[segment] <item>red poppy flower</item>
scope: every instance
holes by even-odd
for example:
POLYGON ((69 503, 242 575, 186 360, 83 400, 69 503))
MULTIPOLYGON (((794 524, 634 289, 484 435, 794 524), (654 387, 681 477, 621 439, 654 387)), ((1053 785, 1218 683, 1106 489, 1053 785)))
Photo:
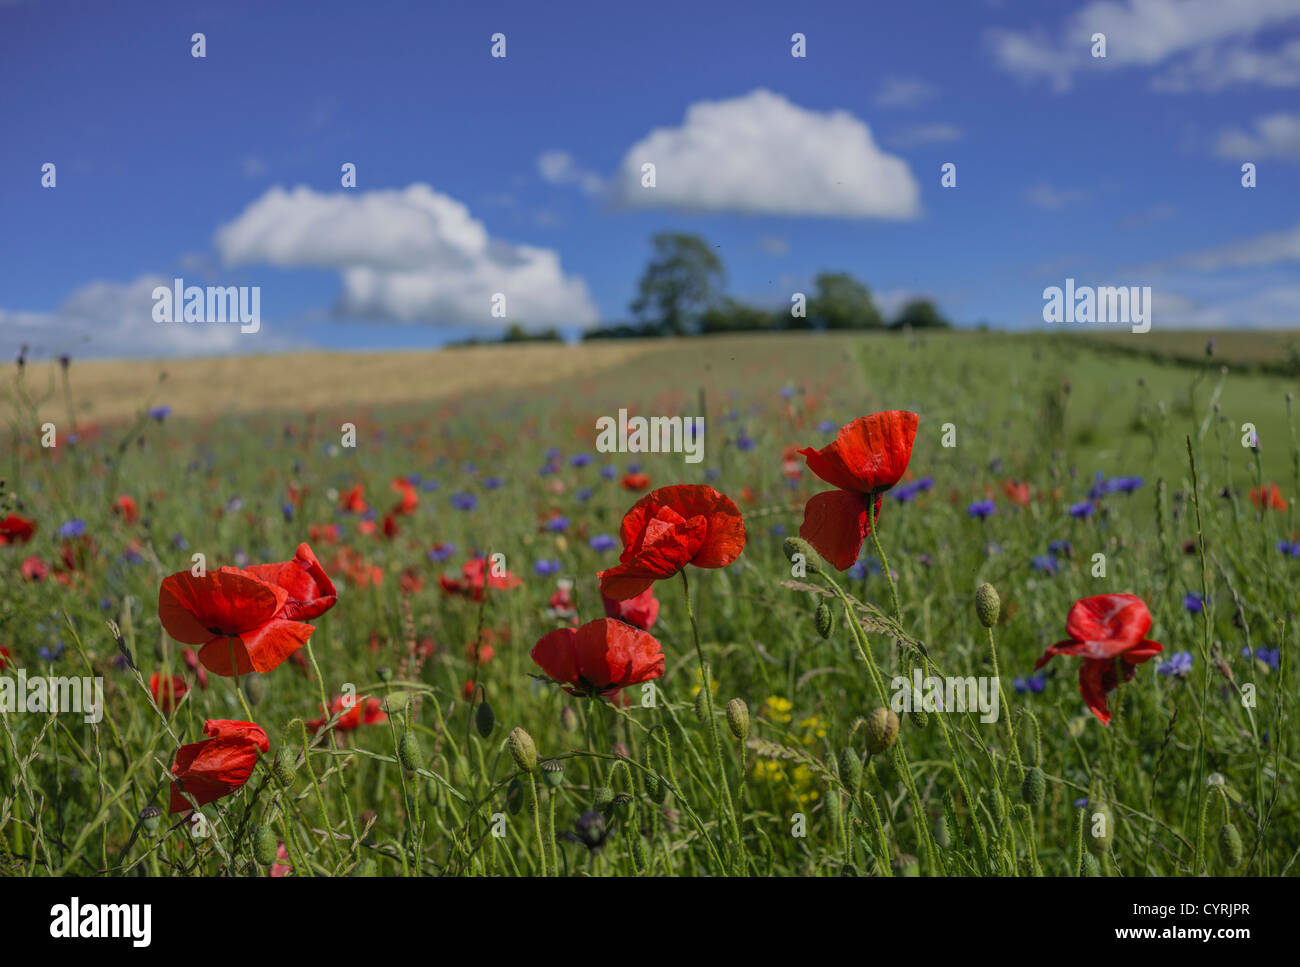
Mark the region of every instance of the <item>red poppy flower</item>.
POLYGON ((657 619, 660 605, 654 594, 653 584, 636 596, 620 601, 616 601, 602 594, 602 601, 607 617, 616 618, 643 630, 649 630, 657 619))
POLYGON ((656 489, 633 505, 621 522, 621 536, 624 546, 619 565, 598 573, 602 594, 614 600, 625 600, 639 595, 657 580, 673 576, 688 564, 706 568, 725 567, 737 559, 744 548, 746 539, 743 518, 730 498, 705 485, 678 485, 656 489))
POLYGON ((800 536, 809 541, 833 566, 842 571, 854 565, 870 527, 868 509, 873 499, 876 505, 870 516, 879 519, 881 496, 899 481, 907 469, 918 425, 917 414, 895 410, 875 414, 854 420, 840 429, 834 442, 820 450, 805 448, 800 450, 814 474, 839 489, 815 495, 807 502, 800 536))
POLYGON ((186 647, 182 652, 183 658, 187 666, 194 674, 198 685, 201 690, 206 690, 208 686, 207 673, 206 669, 202 667, 199 661, 197 653, 192 648, 186 647))
POLYGON ((642 472, 627 473, 621 480, 621 484, 624 489, 635 491, 641 491, 647 489, 650 484, 650 479, 648 475, 642 472))
POLYGON ((27 543, 34 535, 36 528, 35 522, 15 514, 11 514, 0 521, 0 547, 8 544, 27 543))
POLYGON ((364 497, 363 486, 359 484, 339 495, 339 509, 345 512, 361 514, 369 509, 364 497))
POLYGON ((12 652, 6 647, 0 645, 0 671, 10 664, 12 660, 12 652))
POLYGON ((468 597, 475 602, 482 599, 485 582, 491 589, 504 590, 519 586, 522 582, 518 577, 507 571, 499 575, 491 573, 487 560, 483 558, 474 558, 463 563, 461 580, 449 578, 444 575, 440 576, 440 583, 446 593, 468 597))
POLYGON ((282 878, 292 871, 293 867, 288 861, 289 858, 286 846, 283 841, 278 841, 276 857, 270 868, 268 875, 273 878, 282 878))
POLYGON ((1146 662, 1163 650, 1162 644, 1144 638, 1151 626, 1151 616, 1144 602, 1133 594, 1105 594, 1077 600, 1066 617, 1068 639, 1051 645, 1035 664, 1037 670, 1057 655, 1072 655, 1083 659, 1079 673, 1080 692, 1091 711, 1106 725, 1111 719, 1105 696, 1124 682, 1135 676, 1136 665, 1146 662))
POLYGON ((149 687, 154 701, 165 714, 171 714, 188 691, 188 686, 183 677, 179 675, 172 675, 169 680, 164 679, 159 673, 155 672, 151 675, 149 687))
POLYGON ((1276 483, 1264 484, 1261 488, 1252 488, 1249 493, 1250 500, 1257 507, 1285 511, 1289 509, 1289 504, 1282 494, 1276 483))
POLYGON ((660 643, 648 633, 611 617, 590 622, 577 629, 563 627, 540 638, 531 651, 530 656, 550 678, 564 686, 566 691, 574 695, 610 695, 625 687, 663 677, 665 669, 665 659, 660 643))
POLYGON ((114 503, 113 508, 113 513, 122 516, 128 524, 133 524, 138 520, 139 514, 138 506, 135 500, 129 496, 123 495, 118 498, 114 503))
POLYGON ((269 741, 263 729, 254 723, 228 720, 207 720, 204 725, 207 740, 182 746, 177 752, 171 770, 176 779, 172 784, 170 798, 170 813, 181 812, 194 808, 181 792, 188 793, 200 806, 236 791, 246 782, 255 767, 259 754, 269 752, 269 741))
POLYGON ((24 560, 20 566, 20 573, 23 578, 30 581, 40 581, 45 579, 49 573, 48 565, 38 556, 33 555, 24 560))
POLYGON ((315 628, 305 622, 320 616, 337 602, 337 591, 307 544, 302 543, 292 561, 243 568, 223 567, 200 578, 185 570, 163 579, 159 594, 159 618, 170 636, 185 644, 200 645, 199 660, 210 670, 220 675, 269 673, 307 642, 315 628))
POLYGON ((307 722, 306 727, 313 732, 321 728, 332 718, 342 712, 334 727, 338 731, 352 731, 360 726, 385 722, 387 717, 378 698, 351 697, 346 699, 342 696, 337 696, 332 700, 330 710, 324 717, 307 722), (351 705, 344 704, 350 700, 351 705))
POLYGON ((401 514, 412 514, 418 506, 419 500, 418 493, 414 485, 402 478, 397 478, 392 482, 391 489, 401 495, 398 503, 394 509, 394 513, 401 514))
POLYGON ((1032 496, 1031 489, 1028 483, 1012 479, 1004 482, 1003 490, 1008 499, 1013 503, 1022 507, 1029 506, 1032 496))

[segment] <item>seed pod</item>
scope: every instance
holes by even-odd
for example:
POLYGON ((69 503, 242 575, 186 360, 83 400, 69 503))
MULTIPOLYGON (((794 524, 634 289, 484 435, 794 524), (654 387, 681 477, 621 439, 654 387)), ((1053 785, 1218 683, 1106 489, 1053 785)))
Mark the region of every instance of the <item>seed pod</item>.
POLYGON ((838 829, 840 825, 843 806, 842 796, 837 788, 831 788, 826 795, 824 801, 827 817, 832 828, 838 829))
POLYGON ((273 829, 264 825, 256 828, 254 835, 254 856, 258 863, 264 866, 269 866, 275 861, 278 850, 278 839, 273 829))
POLYGON ((749 711, 745 702, 739 698, 734 698, 726 705, 726 716, 729 727, 734 737, 743 742, 748 736, 750 724, 749 711))
POLYGON ((944 816, 940 816, 933 822, 933 833, 936 844, 942 848, 946 849, 951 845, 952 839, 947 820, 944 816))
POLYGON ((534 772, 537 767, 537 753, 535 744, 531 736, 520 727, 516 727, 511 732, 508 738, 508 747, 513 759, 520 770, 527 772, 534 772))
POLYGON ((886 751, 893 746, 898 737, 900 722, 897 715, 890 709, 878 706, 869 713, 865 730, 866 740, 868 751, 873 755, 886 751))
POLYGON ((1082 856, 1082 862, 1080 875, 1086 877, 1101 877, 1101 871, 1099 863, 1096 857, 1090 852, 1085 852, 1082 856))
POLYGON ((541 768, 544 780, 550 787, 558 787, 562 785, 564 780, 564 766, 562 761, 554 759, 545 761, 541 764, 541 768))
POLYGON ((562 708, 560 715, 560 723, 563 730, 570 733, 576 731, 579 726, 579 721, 576 713, 571 706, 567 705, 562 708))
POLYGON ((626 821, 630 819, 632 814, 633 798, 630 794, 624 793, 618 793, 613 799, 611 809, 614 814, 621 820, 626 821))
POLYGON ((657 774, 647 772, 644 775, 644 787, 647 795, 653 802, 661 802, 663 793, 660 780, 657 774))
POLYGON ((143 808, 139 815, 141 825, 147 834, 152 836, 157 833, 160 825, 162 812, 158 807, 151 804, 143 808))
POLYGON ((607 815, 614 800, 614 793, 612 789, 608 787, 602 786, 594 789, 594 796, 593 809, 597 810, 607 815))
POLYGON ((976 610, 979 621, 986 628, 993 628, 997 623, 1000 612, 1000 598, 995 588, 987 582, 980 585, 976 590, 975 599, 976 610))
POLYGON ((478 705, 475 716, 475 726, 480 735, 485 739, 491 736, 495 723, 495 716, 490 704, 485 700, 478 705))
POLYGON ((823 600, 818 605, 815 611, 814 618, 814 625, 819 635, 824 639, 829 638, 833 625, 833 615, 830 606, 823 600))
POLYGON ((407 731, 400 738, 398 748, 398 758, 404 768, 412 773, 420 768, 422 763, 422 755, 418 740, 413 732, 407 731))
POLYGON ((847 747, 842 750, 839 762, 841 779, 854 795, 860 789, 863 775, 863 767, 860 755, 855 749, 847 747))
POLYGON ((913 726, 919 730, 924 730, 928 724, 928 714, 923 707, 914 703, 913 707, 909 712, 909 720, 913 726))
POLYGON ((709 718, 707 700, 705 689, 706 686, 702 686, 695 696, 694 705, 694 712, 698 720, 702 724, 708 724, 709 718))
POLYGON ((1046 786, 1045 776, 1041 768, 1034 766, 1026 774, 1022 787, 1022 798, 1025 803, 1034 806, 1040 805, 1044 799, 1046 786))
POLYGON ((1243 858, 1243 843, 1237 827, 1229 821, 1221 827, 1218 834, 1218 847, 1220 858, 1229 869, 1235 869, 1241 865, 1243 858))
POLYGON ((821 560, 810 543, 801 537, 788 537, 783 541, 782 548, 787 559, 793 562, 796 555, 802 555, 804 562, 809 570, 814 572, 818 570, 817 562, 821 560))

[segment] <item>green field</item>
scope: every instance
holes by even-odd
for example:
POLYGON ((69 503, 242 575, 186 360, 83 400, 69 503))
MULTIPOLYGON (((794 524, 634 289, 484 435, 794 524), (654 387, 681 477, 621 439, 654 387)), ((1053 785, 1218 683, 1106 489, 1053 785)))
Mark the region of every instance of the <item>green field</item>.
POLYGON ((1300 797, 1295 786, 1299 545, 1294 503, 1300 481, 1291 378, 1258 366, 1282 353, 1290 336, 1218 337, 1213 357, 1204 356, 1205 333, 1147 336, 1167 362, 1048 335, 932 333, 702 338, 595 347, 447 350, 381 366, 347 357, 304 406, 293 390, 322 365, 271 364, 285 379, 279 393, 260 369, 258 408, 241 407, 238 367, 198 361, 162 382, 147 364, 90 364, 4 375, 3 517, 34 520, 35 536, 0 547, 0 644, 9 651, 4 675, 103 676, 104 721, 0 707, 0 869, 27 874, 556 875, 1291 875, 1299 869, 1300 797), (627 705, 572 696, 544 681, 528 650, 567 619, 550 611, 558 580, 568 580, 580 623, 605 617, 595 573, 618 563, 620 519, 643 492, 622 486, 632 464, 656 487, 706 483, 732 498, 745 518, 745 552, 725 569, 687 568, 699 649, 677 577, 655 583, 666 672, 653 691, 627 687, 627 705), (202 552, 209 567, 286 561, 307 541, 339 590, 299 657, 264 675, 199 680, 158 618, 159 584, 202 552), (811 496, 829 488, 794 455, 797 478, 786 476, 786 448, 824 447, 850 419, 890 409, 916 412, 920 423, 905 482, 934 481, 906 503, 886 493, 877 535, 896 582, 898 608, 871 540, 854 570, 796 577, 783 549, 811 496), (1075 600, 1117 591, 1143 598, 1164 651, 1109 697, 1113 720, 1104 726, 1080 699, 1077 658, 1057 656, 1029 688, 1035 659, 1061 638, 1075 600), (244 786, 203 806, 201 823, 166 811, 177 748, 202 740, 205 719, 254 720, 271 744, 244 786), (1006 705, 993 723, 954 709, 902 717, 897 742, 869 756, 869 714, 885 701, 877 684, 918 668, 953 677, 993 677, 995 656, 1006 705), (646 415, 705 415, 704 462, 690 465, 678 454, 597 454, 595 420, 623 409, 646 415), (442 589, 472 556, 499 554, 521 584, 470 600, 442 589), (387 720, 350 729, 304 726, 341 693, 379 699, 387 720), (184 678, 186 696, 166 715, 149 695, 152 674, 184 678), (506 739, 518 727, 531 735, 546 772, 521 771, 506 739), (1099 474, 1143 478, 1131 493, 1107 493, 1076 518, 1099 474), (419 505, 383 530, 397 478, 411 478, 419 505), (975 588, 996 586, 1001 616, 989 634, 975 614, 975 588), (735 698, 748 707, 749 731, 736 736, 722 709, 735 698), (340 510, 340 496, 359 485, 376 517, 340 510), (203 365, 225 366, 224 391, 205 403, 203 365), (1260 508, 1250 495, 1275 483, 1286 507, 1260 508), (823 599, 834 615, 824 638, 813 617, 823 599), (712 689, 703 701, 698 653, 710 664, 712 689), (967 507, 989 498, 997 509, 981 521, 967 507), (138 520, 113 508, 122 495, 137 502, 138 520), (57 447, 40 445, 45 421, 58 427, 57 447), (1028 501, 1009 499, 1011 480, 1029 484, 1028 501), (1038 769, 1044 790, 1026 792, 1026 777, 1038 769), (1259 447, 1242 446, 1250 423, 1259 447))

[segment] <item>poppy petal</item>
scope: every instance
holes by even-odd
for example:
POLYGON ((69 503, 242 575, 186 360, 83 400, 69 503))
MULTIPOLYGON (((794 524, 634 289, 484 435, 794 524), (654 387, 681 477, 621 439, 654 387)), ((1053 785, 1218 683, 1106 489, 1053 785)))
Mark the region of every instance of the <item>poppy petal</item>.
POLYGON ((821 449, 805 448, 797 451, 805 456, 809 468, 821 479, 840 489, 860 493, 880 493, 894 486, 903 476, 909 464, 918 424, 918 415, 907 411, 892 410, 858 418, 840 429, 834 442, 821 449))
POLYGON ((185 644, 203 644, 216 634, 237 635, 265 623, 281 609, 288 595, 283 589, 265 583, 236 569, 224 567, 197 578, 188 570, 172 574, 162 581, 159 592, 159 617, 164 627, 173 638, 185 644))
MULTIPOLYGON (((864 539, 869 532, 867 504, 861 495, 844 490, 833 490, 816 495, 807 502, 799 535, 811 543, 820 554, 838 570, 843 571, 852 566, 856 561, 864 539)), ((876 514, 881 509, 877 499, 876 514)))

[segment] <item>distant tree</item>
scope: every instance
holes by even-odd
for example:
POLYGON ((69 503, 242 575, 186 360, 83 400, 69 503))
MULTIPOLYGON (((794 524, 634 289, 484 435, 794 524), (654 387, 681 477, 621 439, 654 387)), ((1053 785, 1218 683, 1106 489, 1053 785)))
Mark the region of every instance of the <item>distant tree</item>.
POLYGON ((533 331, 528 330, 516 322, 510 325, 501 340, 505 343, 530 342, 556 342, 563 341, 561 335, 554 327, 533 331))
POLYGON ((594 327, 583 332, 581 339, 585 341, 606 339, 661 338, 666 334, 661 326, 651 323, 641 324, 617 323, 603 326, 594 327))
POLYGON ((912 328, 951 328, 950 322, 940 314, 932 301, 927 299, 918 299, 907 302, 890 328, 896 330, 910 326, 912 328))
POLYGON ((665 232, 656 234, 652 239, 654 254, 639 283, 638 295, 629 308, 643 321, 659 325, 670 335, 683 335, 690 331, 700 316, 714 301, 725 277, 721 259, 703 238, 690 234, 665 232))
POLYGON ((702 315, 700 321, 700 331, 704 333, 737 332, 770 330, 775 327, 775 318, 772 312, 746 304, 729 297, 710 307, 702 315))
POLYGON ((818 292, 808 303, 808 321, 813 326, 834 330, 880 328, 883 324, 881 316, 872 299, 868 287, 848 273, 840 272, 831 273, 825 272, 818 275, 814 281, 818 292))

